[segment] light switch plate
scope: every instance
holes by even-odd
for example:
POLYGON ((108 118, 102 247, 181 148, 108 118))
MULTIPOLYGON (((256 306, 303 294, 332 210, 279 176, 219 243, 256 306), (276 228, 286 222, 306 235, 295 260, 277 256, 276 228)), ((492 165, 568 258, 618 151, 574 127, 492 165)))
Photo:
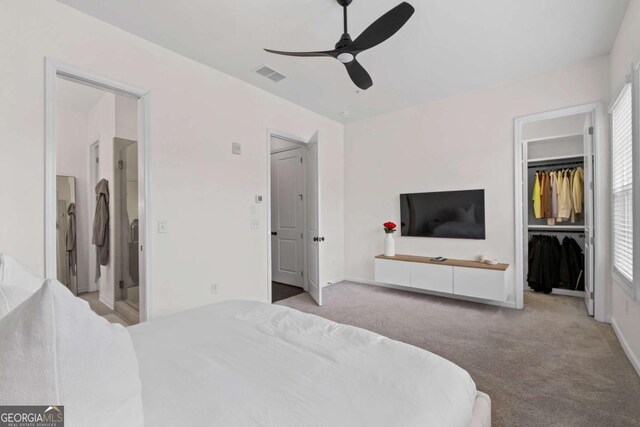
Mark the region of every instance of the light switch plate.
POLYGON ((255 195, 255 201, 256 203, 260 203, 264 200, 263 199, 262 195, 255 195))
POLYGON ((232 145, 232 153, 238 155, 242 154, 241 153, 241 144, 236 142, 233 142, 232 145))

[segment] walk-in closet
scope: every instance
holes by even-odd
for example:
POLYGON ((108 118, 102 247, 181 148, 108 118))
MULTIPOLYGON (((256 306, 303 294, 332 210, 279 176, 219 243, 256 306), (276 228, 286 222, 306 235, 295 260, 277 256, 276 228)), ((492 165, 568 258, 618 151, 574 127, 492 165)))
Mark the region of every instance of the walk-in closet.
POLYGON ((525 123, 521 128, 522 142, 522 197, 523 217, 522 259, 524 291, 584 298, 588 313, 593 316, 594 304, 594 252, 593 247, 594 225, 594 171, 595 159, 593 149, 594 116, 591 112, 552 118, 525 123))

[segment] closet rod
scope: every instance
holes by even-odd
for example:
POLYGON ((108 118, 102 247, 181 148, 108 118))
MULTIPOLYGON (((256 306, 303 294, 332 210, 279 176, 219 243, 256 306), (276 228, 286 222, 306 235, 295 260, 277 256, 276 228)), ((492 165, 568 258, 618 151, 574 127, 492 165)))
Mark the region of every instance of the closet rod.
POLYGON ((532 165, 528 165, 528 169, 534 168, 541 169, 558 166, 579 165, 583 165, 584 161, 583 160, 579 161, 559 162, 543 164, 532 165))
POLYGON ((559 229, 561 230, 530 230, 527 232, 535 234, 542 233, 565 234, 572 233, 578 233, 581 235, 578 237, 584 237, 584 231, 580 230, 575 230, 567 229, 563 230, 559 229))

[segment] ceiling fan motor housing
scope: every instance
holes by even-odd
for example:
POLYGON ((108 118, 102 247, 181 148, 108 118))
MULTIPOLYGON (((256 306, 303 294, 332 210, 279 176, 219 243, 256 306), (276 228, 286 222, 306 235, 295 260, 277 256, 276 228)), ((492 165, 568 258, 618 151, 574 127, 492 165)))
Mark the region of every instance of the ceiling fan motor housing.
POLYGON ((350 5, 352 2, 352 0, 337 0, 337 3, 341 6, 345 7, 350 5))
POLYGON ((336 44, 334 49, 340 49, 346 47, 352 43, 352 39, 350 35, 348 33, 344 33, 336 44))

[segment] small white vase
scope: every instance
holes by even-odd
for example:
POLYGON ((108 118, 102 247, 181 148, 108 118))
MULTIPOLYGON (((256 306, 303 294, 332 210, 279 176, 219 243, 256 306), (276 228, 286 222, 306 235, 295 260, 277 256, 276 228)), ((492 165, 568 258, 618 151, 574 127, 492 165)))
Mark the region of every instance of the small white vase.
POLYGON ((393 237, 393 233, 386 233, 384 244, 384 255, 387 256, 392 257, 390 256, 395 256, 395 241, 393 237))

